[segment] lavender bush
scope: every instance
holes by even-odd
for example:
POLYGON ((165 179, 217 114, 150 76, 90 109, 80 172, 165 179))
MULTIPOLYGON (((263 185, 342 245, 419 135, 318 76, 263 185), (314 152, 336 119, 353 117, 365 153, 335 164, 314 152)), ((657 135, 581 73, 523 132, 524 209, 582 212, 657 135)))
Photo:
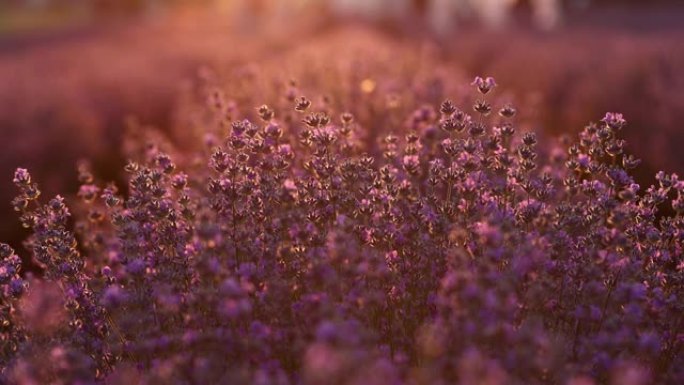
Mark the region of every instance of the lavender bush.
MULTIPOLYGON (((123 161, 119 152, 122 118, 129 113, 168 131, 173 123, 170 119, 187 105, 174 97, 201 64, 219 71, 232 98, 237 84, 251 83, 244 92, 252 95, 253 103, 237 99, 241 118, 249 116, 255 107, 266 102, 281 113, 280 99, 270 97, 272 83, 256 91, 247 71, 233 71, 237 67, 271 66, 266 76, 287 74, 299 80, 302 94, 311 96, 314 109, 319 109, 317 97, 342 88, 343 102, 337 109, 350 109, 365 128, 396 127, 398 123, 370 121, 359 109, 369 106, 368 100, 345 88, 364 79, 352 79, 359 74, 378 80, 375 92, 383 96, 404 88, 405 78, 423 77, 422 88, 428 88, 430 77, 445 70, 449 82, 460 87, 467 84, 460 74, 491 73, 507 87, 495 97, 513 95, 521 113, 516 120, 518 130, 525 130, 523 123, 532 123, 539 134, 577 133, 586 122, 601 116, 606 111, 621 110, 631 121, 621 135, 635 146, 630 149, 644 162, 634 175, 638 183, 647 186, 656 170, 683 170, 684 164, 677 151, 684 141, 679 124, 684 118, 684 78, 679 70, 684 66, 684 50, 680 49, 683 33, 644 8, 616 19, 614 13, 589 13, 593 21, 582 19, 582 25, 569 25, 551 36, 506 30, 504 50, 501 37, 462 27, 440 47, 431 39, 381 31, 346 21, 329 20, 315 10, 269 32, 253 30, 242 34, 226 26, 226 15, 210 11, 189 17, 169 13, 161 17, 97 28, 71 37, 47 36, 15 44, 11 38, 0 45, 0 125, 7 150, 0 152, 0 179, 9 180, 18 164, 30 169, 45 195, 64 194, 67 198, 77 189, 74 174, 69 167, 55 167, 55 164, 73 164, 82 156, 91 160, 93 169, 101 178, 121 180, 123 161), (311 78, 323 78, 328 68, 338 66, 345 61, 348 69, 312 85, 311 78), (618 23, 620 28, 606 27, 618 23)), ((0 238, 17 245, 25 235, 15 224, 10 206, 1 204, 0 238)), ((448 89, 414 99, 436 107, 447 96, 459 105, 467 105, 459 93, 448 89)), ((394 113, 398 122, 411 112, 389 107, 380 98, 368 108, 378 113, 394 113)), ((13 188, 1 188, 0 202, 8 202, 14 193, 13 188)), ((670 20, 677 20, 678 10, 664 12, 670 20)), ((401 102, 414 106, 412 92, 401 102)), ((241 24, 256 25, 249 19, 239 18, 241 24)), ((181 125, 179 132, 187 133, 188 125, 181 125)), ((406 22, 416 29, 421 24, 406 22)))
POLYGON ((219 92, 212 93, 207 145, 193 153, 178 150, 163 138, 134 140, 129 144, 128 185, 125 191, 97 182, 85 163, 79 167, 79 201, 67 207, 63 197, 41 200, 39 188, 25 169, 18 169, 13 180, 20 194, 12 201, 23 225, 33 231, 24 245, 43 270, 41 278, 21 271, 21 262, 9 245, 0 245, 1 321, 0 382, 15 384, 460 384, 676 384, 684 381, 683 341, 684 287, 684 183, 675 174, 657 173, 657 185, 641 188, 628 173, 640 163, 628 153, 620 134, 626 120, 615 112, 586 127, 577 140, 543 141, 531 132, 519 132, 515 107, 494 104, 495 80, 477 77, 473 84, 479 96, 470 110, 448 101, 416 108, 403 122, 391 119, 389 128, 370 127, 373 133, 389 131, 376 146, 364 137, 358 117, 298 95, 294 82, 285 99, 290 107, 258 107, 250 121, 236 114, 236 106, 219 92))

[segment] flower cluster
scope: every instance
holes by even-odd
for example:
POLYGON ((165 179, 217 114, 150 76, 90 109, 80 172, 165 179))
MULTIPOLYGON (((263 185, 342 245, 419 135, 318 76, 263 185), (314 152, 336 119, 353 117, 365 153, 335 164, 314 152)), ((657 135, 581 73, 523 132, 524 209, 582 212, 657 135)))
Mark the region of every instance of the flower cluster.
POLYGON ((13 181, 20 191, 13 203, 24 226, 33 230, 25 245, 43 271, 41 278, 20 272, 21 262, 9 246, 0 244, 0 341, 0 382, 23 384, 447 384, 619 384, 680 383, 684 378, 682 348, 684 341, 684 182, 675 174, 657 173, 657 184, 642 189, 629 173, 640 162, 628 153, 619 132, 626 123, 621 114, 609 113, 600 122, 586 126, 576 142, 565 139, 557 143, 520 130, 512 104, 496 106, 494 79, 477 77, 473 83, 480 96, 469 111, 448 100, 433 106, 425 100, 403 120, 387 119, 391 132, 370 127, 382 136, 377 144, 365 139, 361 119, 330 104, 317 104, 301 95, 293 82, 283 99, 290 107, 260 106, 248 116, 236 116, 235 103, 216 91, 209 99, 213 125, 203 147, 190 154, 162 140, 131 143, 127 189, 98 183, 85 164, 79 166, 80 191, 71 213, 60 196, 43 203, 28 171, 18 168, 13 181))

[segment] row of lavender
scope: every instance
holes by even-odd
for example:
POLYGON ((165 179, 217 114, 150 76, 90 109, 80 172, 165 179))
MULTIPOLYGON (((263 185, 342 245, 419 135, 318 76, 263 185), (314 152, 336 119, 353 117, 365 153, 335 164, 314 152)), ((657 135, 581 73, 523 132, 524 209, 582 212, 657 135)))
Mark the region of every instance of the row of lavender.
MULTIPOLYGON (((334 66, 350 57, 361 63, 384 61, 354 80, 356 85, 367 76, 376 80, 375 94, 386 95, 397 91, 395 83, 422 71, 422 85, 435 83, 433 95, 416 99, 436 106, 447 97, 462 106, 460 95, 447 88, 439 90, 445 83, 436 77, 443 71, 459 86, 468 84, 458 78, 465 72, 467 80, 478 73, 491 73, 508 87, 496 96, 512 94, 521 113, 539 134, 576 133, 583 125, 609 111, 622 111, 631 121, 622 134, 633 145, 632 152, 644 161, 634 176, 640 184, 649 185, 656 170, 684 170, 678 150, 684 140, 679 127, 684 118, 684 79, 679 70, 684 64, 681 31, 667 30, 644 33, 631 29, 569 28, 551 36, 506 31, 504 46, 500 37, 462 29, 442 50, 416 38, 408 39, 338 24, 325 32, 299 22, 277 32, 277 42, 258 34, 232 36, 221 28, 223 20, 214 15, 193 23, 146 23, 119 30, 107 29, 94 35, 39 41, 15 48, 5 44, 0 71, 0 130, 9 151, 0 151, 0 179, 9 179, 18 164, 30 170, 46 195, 74 193, 77 187, 73 169, 55 164, 74 164, 79 157, 91 158, 97 174, 109 178, 121 178, 124 162, 119 153, 123 116, 133 113, 143 121, 169 130, 171 117, 186 106, 176 101, 177 92, 203 63, 220 71, 269 62, 276 63, 270 71, 297 78, 304 86, 305 76, 291 75, 282 67, 315 67, 334 66), (314 45, 320 53, 312 59, 302 57, 301 50, 314 45), (377 59, 377 53, 390 45, 393 51, 377 59), (420 63, 410 64, 419 54, 423 56, 420 63), (399 66, 405 67, 404 73, 396 73, 399 66)), ((18 249, 23 233, 18 230, 9 204, 0 204, 0 232, 0 237, 18 249)), ((305 89, 308 96, 332 93, 345 86, 359 65, 351 65, 349 70, 305 89)), ((260 103, 275 104, 276 100, 253 91, 256 101, 237 103, 246 115, 260 103)), ((235 84, 245 82, 244 71, 227 80, 225 90, 233 97, 235 84)), ((0 188, 0 203, 12 199, 12 188, 0 188)), ((357 110, 364 104, 347 98, 343 109, 357 110)), ((667 20, 653 19, 648 25, 666 25, 667 20)), ((332 24, 316 15, 315 24, 332 24)), ((377 102, 376 112, 385 113, 387 108, 377 102)), ((399 119, 411 112, 393 110, 399 119)), ((600 24, 618 21, 602 16, 600 24)), ((358 121, 366 123, 365 117, 353 112, 358 121)), ((259 92, 272 93, 265 85, 259 92)), ((652 20, 639 12, 640 19, 652 20)), ((629 25, 629 18, 619 23, 629 25)), ((354 95, 349 90, 339 94, 354 95)))
MULTIPOLYGON (((684 379, 682 349, 684 269, 684 183, 675 174, 657 173, 657 186, 639 187, 628 172, 639 165, 618 135, 626 123, 620 114, 609 113, 598 123, 588 125, 577 139, 541 144, 533 133, 516 133, 516 109, 510 105, 493 106, 494 79, 475 79, 480 96, 470 111, 448 102, 420 107, 381 141, 378 154, 370 154, 359 119, 299 96, 294 82, 286 98, 290 109, 260 107, 251 121, 233 116, 236 106, 218 92, 211 96, 212 115, 223 136, 207 136, 205 147, 190 155, 161 140, 136 142, 138 158, 127 164, 129 186, 123 194, 112 184, 100 186, 85 165, 79 169, 81 203, 68 209, 62 197, 42 201, 38 187, 26 170, 18 169, 13 180, 20 193, 13 202, 22 224, 33 232, 24 245, 44 271, 40 279, 21 272, 21 262, 9 245, 0 246, 1 321, 0 382, 23 384, 448 384, 622 384, 679 383, 684 379)), ((368 92, 374 86, 369 80, 361 85, 368 92)))

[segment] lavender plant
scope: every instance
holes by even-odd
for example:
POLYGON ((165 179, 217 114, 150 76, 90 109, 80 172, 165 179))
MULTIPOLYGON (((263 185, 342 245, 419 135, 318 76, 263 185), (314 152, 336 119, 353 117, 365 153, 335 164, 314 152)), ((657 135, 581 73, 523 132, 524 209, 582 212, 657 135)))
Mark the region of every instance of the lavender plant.
POLYGON ((473 83, 479 95, 470 112, 449 101, 412 110, 402 126, 397 120, 376 146, 363 140, 361 125, 354 115, 297 95, 294 82, 285 98, 288 108, 258 107, 251 120, 236 116, 234 105, 218 91, 211 98, 214 134, 196 155, 181 151, 163 140, 131 143, 127 189, 98 183, 85 164, 79 167, 80 188, 73 218, 61 196, 42 203, 39 189, 25 169, 18 169, 13 180, 20 193, 13 202, 23 225, 33 231, 24 246, 44 271, 39 278, 21 271, 21 262, 9 245, 0 245, 1 313, 0 382, 19 384, 544 384, 675 384, 684 381, 683 361, 684 267, 684 182, 675 174, 657 173, 655 185, 642 189, 628 173, 640 163, 628 153, 619 133, 626 123, 621 114, 609 113, 599 122, 588 125, 576 140, 549 141, 530 132, 520 133, 513 105, 494 106, 495 80, 477 77, 473 83))

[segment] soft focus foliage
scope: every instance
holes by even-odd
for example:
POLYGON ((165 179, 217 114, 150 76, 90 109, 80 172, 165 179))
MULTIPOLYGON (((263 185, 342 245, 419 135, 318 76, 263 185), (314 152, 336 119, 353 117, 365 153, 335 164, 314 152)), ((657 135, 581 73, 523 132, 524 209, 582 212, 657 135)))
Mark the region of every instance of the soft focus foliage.
POLYGON ((585 128, 577 138, 548 139, 522 129, 522 120, 491 77, 477 77, 469 89, 433 67, 420 74, 392 65, 383 76, 355 78, 350 88, 319 89, 320 79, 342 74, 380 73, 373 61, 339 60, 339 68, 291 70, 302 83, 270 78, 268 65, 242 73, 244 83, 228 96, 220 85, 219 76, 207 70, 176 118, 186 130, 165 135, 132 122, 125 147, 127 186, 99 182, 86 163, 80 164, 78 201, 67 206, 63 197, 43 198, 28 170, 18 168, 13 181, 19 192, 13 203, 23 225, 32 231, 24 244, 43 271, 41 278, 21 273, 21 261, 8 245, 0 245, 1 381, 20 384, 474 384, 675 384, 684 381, 682 350, 684 211, 684 183, 674 174, 658 172, 655 186, 639 186, 630 174, 640 161, 629 154, 621 134, 627 123, 621 114, 610 113, 585 128), (361 67, 345 73, 346 65, 361 67))
MULTIPOLYGON (((30 169, 47 195, 75 193, 75 180, 71 167, 82 156, 92 160, 95 171, 107 179, 123 180, 120 171, 125 161, 120 155, 123 120, 131 113, 143 122, 169 131, 174 116, 187 106, 184 98, 177 99, 178 91, 196 79, 200 65, 214 69, 226 93, 249 93, 249 88, 257 87, 273 94, 259 69, 255 80, 249 77, 262 66, 269 67, 268 79, 277 75, 278 86, 293 76, 312 97, 339 92, 352 100, 351 90, 367 77, 375 82, 375 93, 394 92, 405 76, 418 77, 423 88, 428 88, 434 74, 453 80, 452 88, 439 91, 439 82, 433 89, 436 96, 421 100, 435 104, 448 95, 458 102, 461 94, 453 91, 469 83, 461 76, 488 73, 505 85, 505 96, 515 100, 530 127, 541 133, 575 133, 587 122, 607 111, 621 110, 631 120, 623 135, 633 145, 632 151, 645 161, 635 172, 639 183, 650 184, 657 169, 683 170, 684 162, 677 152, 684 142, 680 125, 684 118, 682 29, 671 27, 683 10, 667 11, 647 10, 622 14, 595 11, 568 21, 565 28, 543 35, 523 29, 506 30, 499 35, 461 27, 438 43, 419 32, 421 23, 401 21, 390 33, 357 25, 354 20, 337 19, 321 12, 290 19, 275 26, 252 14, 227 15, 204 12, 171 13, 116 24, 100 23, 96 26, 19 38, 0 37, 0 129, 7 151, 0 151, 0 177, 8 179, 19 164, 30 169), (339 61, 347 63, 332 76, 325 76, 330 67, 340 67, 339 61)), ((10 220, 0 222, 0 238, 12 241, 17 248, 22 235, 10 220)), ((263 103, 275 104, 274 98, 264 98, 240 107, 245 110, 263 103)), ((12 189, 0 188, 0 203, 12 199, 12 189)), ((0 204, 0 217, 13 218, 10 206, 0 204)), ((384 114, 384 103, 369 108, 368 114, 384 114)), ((344 109, 361 108, 344 100, 344 109)), ((176 131, 183 132, 188 128, 183 121, 176 131)))

